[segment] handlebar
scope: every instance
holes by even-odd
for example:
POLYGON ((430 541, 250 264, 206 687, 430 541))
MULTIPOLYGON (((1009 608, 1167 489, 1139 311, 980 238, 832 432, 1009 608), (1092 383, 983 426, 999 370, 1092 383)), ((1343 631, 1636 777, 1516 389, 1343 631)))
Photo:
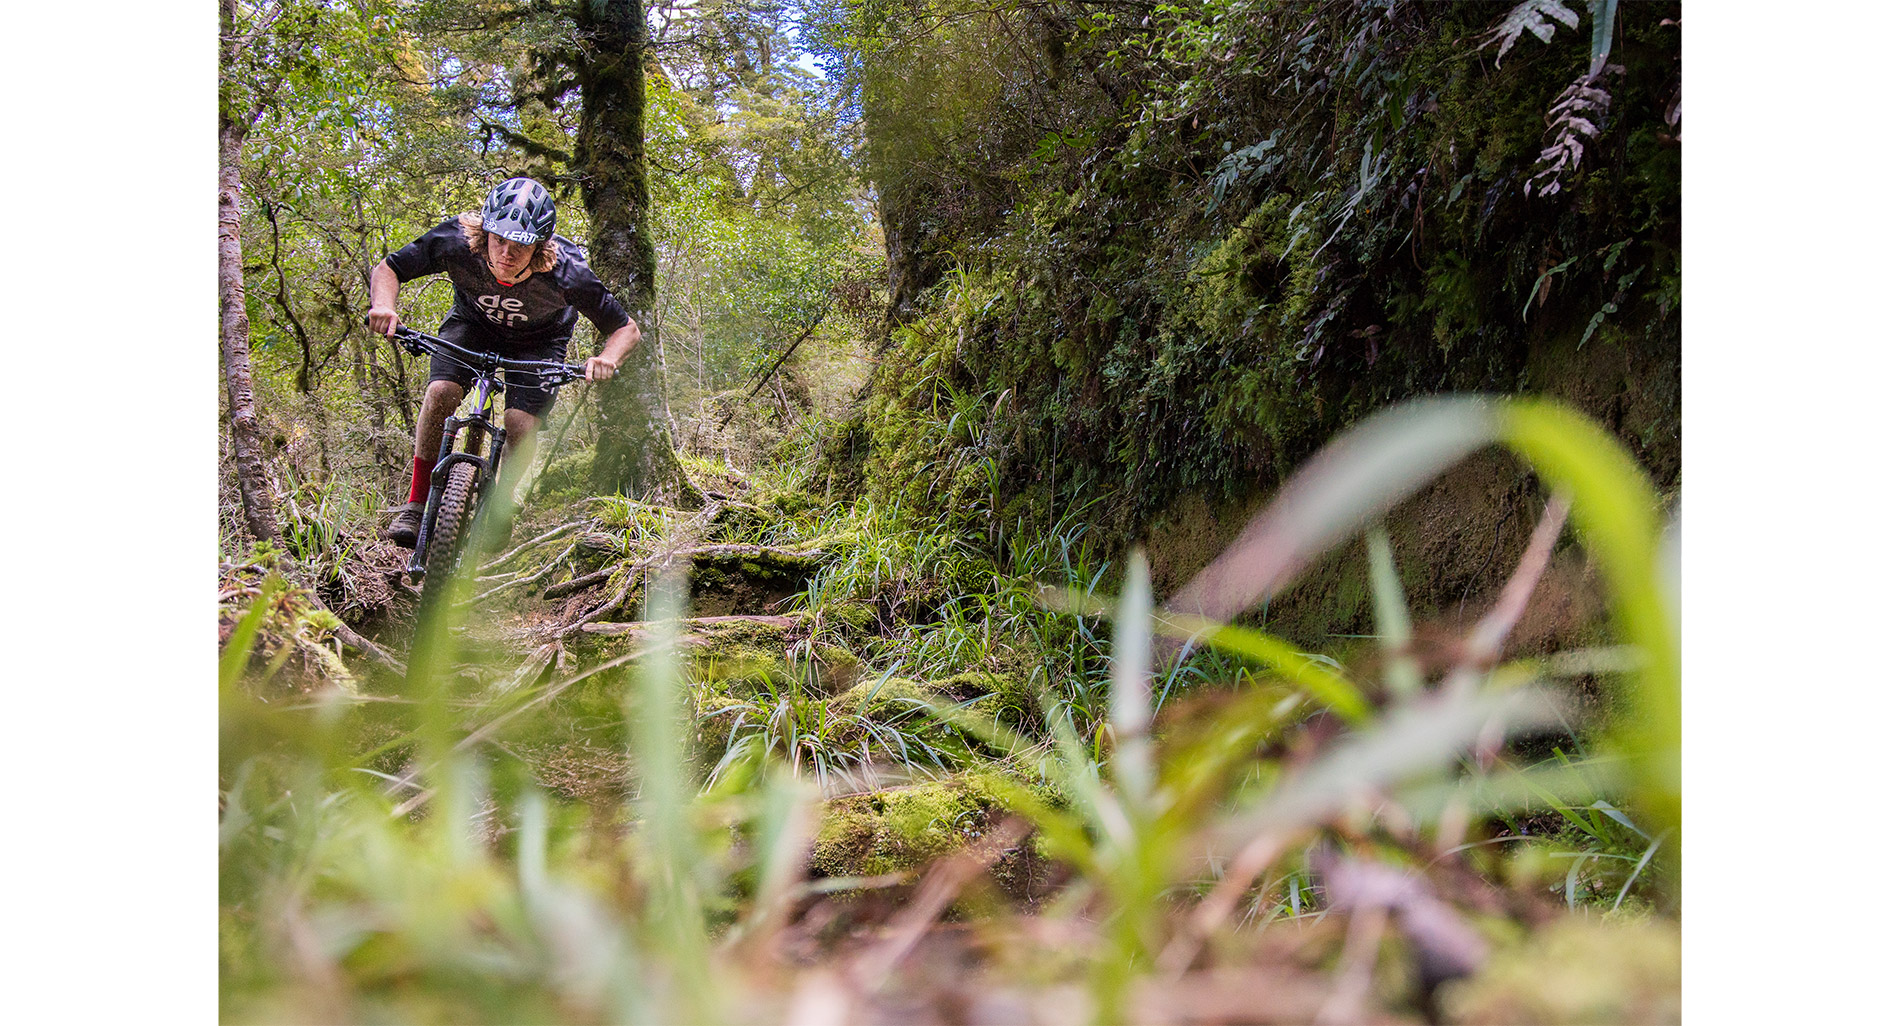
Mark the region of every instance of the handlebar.
POLYGON ((507 371, 538 376, 545 386, 561 385, 569 381, 585 379, 585 365, 551 361, 543 361, 506 358, 494 353, 470 350, 447 340, 418 330, 406 325, 398 325, 391 336, 402 347, 417 355, 433 354, 442 356, 480 374, 507 371))

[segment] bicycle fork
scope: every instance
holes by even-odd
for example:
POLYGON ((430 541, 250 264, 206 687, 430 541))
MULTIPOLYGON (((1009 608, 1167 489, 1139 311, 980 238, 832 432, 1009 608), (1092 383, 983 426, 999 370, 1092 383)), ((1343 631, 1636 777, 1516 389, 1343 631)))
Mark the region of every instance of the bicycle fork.
POLYGON ((505 429, 492 423, 488 416, 493 382, 486 376, 477 379, 477 397, 473 412, 467 417, 450 416, 445 422, 436 462, 431 472, 430 487, 418 535, 406 571, 413 579, 427 575, 426 556, 429 539, 434 532, 440 502, 450 467, 459 462, 473 463, 477 469, 476 505, 480 505, 480 497, 485 497, 505 436, 505 429), (473 427, 463 451, 455 451, 456 439, 464 427, 473 427), (484 459, 482 452, 484 439, 488 442, 489 457, 484 459))

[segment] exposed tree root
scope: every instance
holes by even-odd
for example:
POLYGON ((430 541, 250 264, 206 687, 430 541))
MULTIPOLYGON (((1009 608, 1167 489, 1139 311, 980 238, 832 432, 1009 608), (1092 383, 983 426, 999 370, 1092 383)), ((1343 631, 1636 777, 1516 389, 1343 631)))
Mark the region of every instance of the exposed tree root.
MULTIPOLYGON (((397 674, 406 674, 405 663, 380 646, 363 637, 337 616, 337 624, 332 634, 346 645, 363 653, 375 663, 397 674)), ((323 601, 314 586, 303 581, 296 563, 280 555, 275 564, 275 569, 290 584, 304 591, 313 607, 336 616, 323 601)))
POLYGON ((505 565, 516 556, 530 548, 585 526, 591 521, 585 520, 578 520, 562 524, 530 540, 487 562, 480 569, 484 571, 493 570, 505 565))
MULTIPOLYGON (((724 615, 682 619, 675 624, 684 641, 694 640, 685 636, 728 624, 745 623, 788 629, 796 626, 797 618, 789 616, 767 615, 724 615)), ((653 628, 653 624, 643 621, 622 621, 618 622, 591 622, 580 625, 580 632, 600 636, 620 636, 639 635, 653 628)))
POLYGON ((636 582, 643 582, 649 568, 673 563, 692 551, 689 545, 704 536, 709 525, 716 520, 725 507, 723 503, 713 502, 704 506, 670 532, 654 554, 636 563, 608 569, 609 577, 616 570, 625 569, 625 576, 612 597, 573 620, 549 630, 547 635, 551 640, 558 641, 574 635, 586 624, 598 621, 624 604, 631 595, 636 582))
POLYGON ((542 593, 545 599, 558 599, 606 582, 618 567, 606 567, 549 587, 542 593))
POLYGON ((576 545, 569 545, 566 549, 538 571, 528 575, 505 575, 508 579, 491 589, 457 604, 457 608, 466 608, 514 587, 535 584, 545 580, 556 572, 567 558, 575 551, 576 545))

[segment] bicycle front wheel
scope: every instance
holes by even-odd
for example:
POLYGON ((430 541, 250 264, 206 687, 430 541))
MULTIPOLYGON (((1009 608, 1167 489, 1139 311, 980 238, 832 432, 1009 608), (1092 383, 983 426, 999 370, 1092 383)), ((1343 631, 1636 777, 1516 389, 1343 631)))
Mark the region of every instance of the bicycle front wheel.
POLYGON ((423 587, 425 601, 441 593, 455 573, 473 521, 477 490, 477 469, 472 463, 458 462, 449 467, 437 510, 436 519, 428 539, 423 587))

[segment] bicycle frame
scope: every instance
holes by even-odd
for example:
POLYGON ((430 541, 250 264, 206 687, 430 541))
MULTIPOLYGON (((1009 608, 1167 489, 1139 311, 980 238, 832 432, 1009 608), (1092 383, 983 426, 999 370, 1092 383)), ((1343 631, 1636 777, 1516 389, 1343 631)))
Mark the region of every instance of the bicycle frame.
POLYGON ((550 361, 512 360, 493 353, 471 351, 448 341, 402 325, 394 332, 397 342, 414 353, 436 353, 475 372, 475 402, 471 414, 461 418, 452 413, 445 422, 436 462, 431 473, 430 488, 415 546, 405 571, 414 578, 425 576, 429 539, 436 525, 441 497, 450 470, 456 463, 470 463, 476 467, 475 509, 483 507, 493 486, 506 433, 492 411, 502 371, 517 371, 538 375, 545 384, 556 385, 585 377, 584 366, 550 361))

